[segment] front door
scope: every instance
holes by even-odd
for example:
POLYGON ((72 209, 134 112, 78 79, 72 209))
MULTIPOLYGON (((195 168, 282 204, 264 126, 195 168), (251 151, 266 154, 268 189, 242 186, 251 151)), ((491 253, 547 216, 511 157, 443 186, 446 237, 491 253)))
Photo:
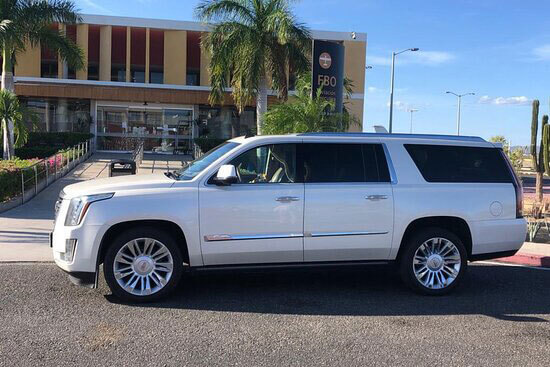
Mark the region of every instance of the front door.
POLYGON ((235 166, 239 177, 239 182, 230 186, 217 186, 211 183, 201 187, 199 191, 201 243, 204 265, 303 262, 303 225, 304 183, 298 183, 296 171, 296 144, 275 144, 253 148, 227 163, 235 166))
POLYGON ((305 189, 304 238, 304 261, 342 261, 387 259, 391 248, 393 221, 393 198, 389 172, 382 146, 378 144, 303 143, 303 156, 305 189))

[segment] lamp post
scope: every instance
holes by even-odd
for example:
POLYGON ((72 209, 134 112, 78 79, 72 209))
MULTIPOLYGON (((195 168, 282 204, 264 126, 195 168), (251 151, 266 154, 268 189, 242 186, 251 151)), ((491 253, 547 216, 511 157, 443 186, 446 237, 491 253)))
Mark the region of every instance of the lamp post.
POLYGON ((420 110, 416 109, 415 109, 412 108, 407 111, 410 112, 410 132, 412 135, 413 125, 413 114, 414 112, 418 112, 420 110))
POLYGON ((464 96, 471 95, 475 95, 475 93, 471 92, 462 94, 458 94, 450 91, 447 91, 446 94, 451 94, 456 96, 457 98, 457 135, 460 135, 460 129, 461 109, 461 98, 464 96))
POLYGON ((415 52, 414 51, 419 51, 419 48, 410 48, 397 52, 392 52, 391 74, 390 89, 390 102, 389 123, 389 133, 392 133, 393 117, 393 105, 394 83, 394 73, 395 59, 396 55, 409 51, 415 52))

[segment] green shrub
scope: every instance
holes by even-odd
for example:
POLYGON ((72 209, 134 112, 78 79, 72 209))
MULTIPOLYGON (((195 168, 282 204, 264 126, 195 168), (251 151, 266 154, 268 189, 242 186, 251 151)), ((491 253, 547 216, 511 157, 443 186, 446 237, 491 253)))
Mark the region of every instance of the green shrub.
POLYGON ((194 141, 199 147, 203 153, 205 153, 223 143, 227 140, 223 139, 220 139, 203 137, 201 138, 195 138, 194 141))
MULTIPOLYGON (((31 166, 38 161, 36 159, 30 160, 22 160, 17 158, 13 160, 5 160, 7 161, 0 160, 0 203, 20 194, 21 192, 21 173, 20 169, 31 166)), ((29 182, 28 187, 32 187, 34 183, 32 179, 35 173, 31 170, 24 170, 24 179, 29 182)))
POLYGON ((48 157, 59 151, 76 145, 84 142, 93 137, 93 134, 88 133, 66 132, 55 132, 51 133, 43 132, 29 132, 27 143, 23 147, 15 149, 15 156, 21 159, 44 158, 48 157))

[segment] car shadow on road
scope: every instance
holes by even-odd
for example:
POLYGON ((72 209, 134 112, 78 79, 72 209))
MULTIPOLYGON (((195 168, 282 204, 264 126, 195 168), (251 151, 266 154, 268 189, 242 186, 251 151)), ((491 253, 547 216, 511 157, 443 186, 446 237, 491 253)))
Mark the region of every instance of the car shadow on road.
MULTIPOLYGON (((185 276, 175 294, 167 299, 155 303, 132 305, 130 307, 168 308, 213 311, 308 315, 407 316, 460 315, 485 315, 508 321, 535 322, 547 322, 547 320, 533 315, 550 313, 550 293, 547 288, 550 283, 550 271, 546 271, 523 267, 476 265, 470 267, 462 284, 451 294, 441 297, 424 296, 413 293, 403 285, 390 267, 332 271, 320 270, 250 273, 198 273, 185 276)), ((114 296, 105 296, 110 302, 118 302, 114 296)))

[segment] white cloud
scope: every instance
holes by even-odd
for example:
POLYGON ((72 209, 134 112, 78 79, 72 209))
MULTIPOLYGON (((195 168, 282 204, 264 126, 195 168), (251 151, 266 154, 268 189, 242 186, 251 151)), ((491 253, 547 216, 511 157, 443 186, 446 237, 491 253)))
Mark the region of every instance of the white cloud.
POLYGON ((377 92, 378 90, 379 92, 379 89, 375 87, 371 86, 369 87, 368 88, 368 92, 373 93, 377 92))
POLYGON ((525 96, 498 97, 491 97, 486 95, 479 98, 478 103, 484 104, 503 105, 528 105, 533 101, 525 96))
MULTIPOLYGON (((400 65, 414 64, 430 66, 435 66, 450 62, 455 59, 455 55, 448 52, 440 51, 419 51, 415 52, 408 52, 395 57, 400 60, 396 62, 400 65)), ((391 65, 391 54, 386 57, 375 55, 371 56, 367 54, 367 63, 370 64, 380 66, 387 66, 391 65)))
POLYGON ((546 44, 535 48, 532 52, 536 59, 542 61, 550 60, 550 44, 546 44))
MULTIPOLYGON (((409 106, 409 104, 405 102, 397 100, 393 102, 393 105, 394 109, 399 110, 407 110, 409 106)), ((390 105, 389 100, 386 105, 388 108, 390 105)))
POLYGON ((112 14, 113 12, 110 10, 96 3, 95 1, 91 0, 80 0, 81 4, 82 3, 89 8, 93 9, 93 10, 101 12, 106 13, 112 14))

